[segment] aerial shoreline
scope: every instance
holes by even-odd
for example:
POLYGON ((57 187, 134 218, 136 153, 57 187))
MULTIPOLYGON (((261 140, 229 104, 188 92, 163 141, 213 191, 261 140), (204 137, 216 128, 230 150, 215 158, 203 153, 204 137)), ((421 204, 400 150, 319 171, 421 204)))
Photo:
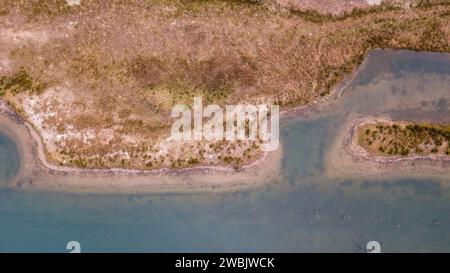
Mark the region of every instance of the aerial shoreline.
MULTIPOLYGON (((276 151, 263 153, 263 156, 238 169, 228 166, 215 165, 190 167, 174 169, 168 168, 161 168, 149 170, 110 168, 100 169, 80 168, 54 165, 47 160, 45 153, 45 146, 39 134, 31 124, 25 120, 4 102, 0 100, 0 131, 10 136, 16 143, 23 162, 18 175, 6 186, 16 188, 63 191, 69 192, 106 193, 171 193, 194 192, 218 192, 242 190, 261 186, 275 180, 281 176, 283 152, 282 143, 276 151)), ((371 155, 362 147, 357 144, 356 135, 357 129, 364 124, 380 122, 392 122, 389 118, 361 117, 351 116, 344 124, 332 147, 326 157, 327 175, 336 179, 354 177, 361 177, 402 176, 405 169, 420 176, 443 178, 447 175, 450 164, 450 158, 441 156, 394 156, 388 157, 371 155)), ((281 111, 281 122, 280 127, 291 121, 310 117, 327 109, 332 105, 340 101, 343 93, 349 84, 367 64, 370 58, 369 53, 360 65, 333 88, 329 95, 309 103, 281 111)))
MULTIPOLYGON (((264 152, 262 156, 237 169, 230 166, 221 166, 217 165, 188 167, 176 169, 164 168, 148 170, 112 168, 99 169, 58 166, 48 161, 45 152, 45 145, 40 135, 32 125, 7 105, 4 101, 0 99, 0 130, 14 139, 23 160, 19 173, 7 186, 21 188, 75 192, 108 193, 196 192, 225 191, 241 190, 260 186, 274 180, 281 175, 281 163, 283 154, 281 141, 277 150, 272 152, 264 152), (210 182, 216 180, 221 182, 210 182), (157 181, 148 181, 150 179, 157 181)), ((281 127, 284 123, 301 118, 307 118, 339 101, 343 92, 352 80, 366 65, 369 59, 368 54, 363 62, 333 88, 329 95, 306 104, 284 110, 280 114, 281 127)))
POLYGON ((179 142, 171 141, 167 134, 173 120, 170 115, 173 105, 190 105, 196 96, 202 96, 205 102, 223 106, 249 103, 279 105, 283 110, 293 108, 287 116, 307 116, 327 105, 334 98, 329 93, 362 63, 368 51, 379 48, 405 49, 447 52, 448 47, 443 30, 446 25, 447 7, 436 4, 431 7, 413 6, 416 16, 404 9, 388 3, 382 5, 337 16, 323 15, 314 12, 277 8, 269 12, 264 5, 250 5, 246 2, 215 1, 206 3, 194 2, 179 4, 172 1, 164 1, 148 5, 143 1, 134 5, 129 3, 105 5, 85 3, 76 8, 72 7, 61 14, 61 3, 49 6, 38 3, 27 4, 8 1, 4 6, 9 12, 0 17, 6 22, 10 20, 23 20, 20 28, 11 25, 0 30, 4 34, 0 44, 5 49, 0 58, 1 85, 0 96, 38 132, 45 146, 47 161, 56 166, 86 169, 111 169, 143 170, 189 168, 195 166, 231 166, 239 168, 262 156, 258 141, 230 142, 217 142, 204 140, 179 142), (398 34, 387 34, 391 24, 395 25, 396 33, 403 29, 409 35, 400 41, 394 39, 398 34), (429 15, 438 12, 444 16, 435 22, 428 22, 429 15), (36 10, 43 8, 51 13, 27 14, 28 7, 36 10), (432 36, 440 41, 436 47, 429 47, 428 42, 432 36), (124 44, 123 35, 117 35, 118 26, 128 39, 124 44), (103 16, 93 16, 91 10, 99 10, 103 16), (134 51, 126 51, 133 44, 134 51), (97 22, 111 22, 105 25, 97 22))

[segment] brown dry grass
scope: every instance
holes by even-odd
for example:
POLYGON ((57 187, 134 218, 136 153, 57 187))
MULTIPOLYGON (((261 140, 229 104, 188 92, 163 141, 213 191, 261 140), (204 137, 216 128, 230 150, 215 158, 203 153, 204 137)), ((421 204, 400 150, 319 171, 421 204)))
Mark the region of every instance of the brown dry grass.
POLYGON ((399 123, 389 124, 377 123, 379 124, 368 124, 358 128, 358 143, 367 150, 374 154, 388 156, 429 155, 450 155, 450 149, 449 145, 450 139, 450 129, 448 126, 429 124, 399 123))

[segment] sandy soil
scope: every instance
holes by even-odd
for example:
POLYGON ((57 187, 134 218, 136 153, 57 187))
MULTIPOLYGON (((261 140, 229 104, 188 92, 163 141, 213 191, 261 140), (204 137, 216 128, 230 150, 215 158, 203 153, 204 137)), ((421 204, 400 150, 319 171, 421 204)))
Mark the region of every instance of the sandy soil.
POLYGON ((371 0, 323 0, 319 1, 315 0, 272 0, 277 4, 289 8, 302 11, 313 10, 321 13, 326 14, 340 15, 344 13, 349 12, 356 8, 365 8, 373 5, 378 2, 371 0))

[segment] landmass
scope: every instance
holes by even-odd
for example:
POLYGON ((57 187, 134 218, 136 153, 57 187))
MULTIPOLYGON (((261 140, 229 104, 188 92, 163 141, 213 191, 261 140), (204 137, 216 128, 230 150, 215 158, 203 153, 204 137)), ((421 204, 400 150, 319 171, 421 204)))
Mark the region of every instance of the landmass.
POLYGON ((66 1, 7 1, 0 3, 1 36, 0 41, 0 94, 5 102, 36 129, 44 144, 47 159, 55 165, 82 168, 112 168, 135 169, 180 168, 205 165, 242 167, 261 157, 260 143, 256 141, 228 142, 210 142, 206 141, 174 142, 168 141, 172 120, 169 110, 176 104, 191 104, 194 96, 202 96, 205 104, 276 104, 287 110, 311 103, 329 95, 330 91, 359 65, 368 51, 375 48, 409 49, 448 52, 449 48, 448 30, 450 11, 447 1, 388 1, 377 5, 367 2, 327 1, 345 7, 336 13, 329 13, 314 1, 116 1, 81 1, 79 5, 68 5, 66 1))

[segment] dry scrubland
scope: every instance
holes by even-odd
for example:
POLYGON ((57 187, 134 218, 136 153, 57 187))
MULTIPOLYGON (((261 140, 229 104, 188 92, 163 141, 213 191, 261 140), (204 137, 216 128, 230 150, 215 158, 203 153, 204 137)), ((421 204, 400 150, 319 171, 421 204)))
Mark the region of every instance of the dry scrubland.
POLYGON ((450 155, 450 127, 441 125, 402 123, 396 124, 381 124, 369 124, 362 126, 358 129, 358 141, 361 146, 372 153, 381 155, 390 156, 400 155, 404 156, 413 155, 429 155, 433 154, 440 155, 450 155))
MULTIPOLYGON (((258 142, 218 143, 197 142, 181 143, 166 142, 171 126, 170 109, 177 103, 192 103, 194 95, 202 95, 205 103, 278 103, 285 109, 306 104, 327 95, 334 86, 360 64, 368 50, 375 48, 407 49, 449 52, 450 5, 445 1, 415 1, 413 7, 405 8, 404 3, 387 4, 363 9, 344 9, 337 15, 319 14, 328 11, 308 0, 316 10, 309 10, 294 1, 170 1, 166 0, 148 1, 82 1, 82 5, 69 7, 63 0, 41 1, 22 1, 2 0, 0 6, 0 96, 39 131, 47 148, 49 161, 66 166, 88 167, 155 168, 164 166, 179 167, 201 164, 240 166, 260 155, 258 142)), ((327 1, 342 4, 348 1, 327 1)))

